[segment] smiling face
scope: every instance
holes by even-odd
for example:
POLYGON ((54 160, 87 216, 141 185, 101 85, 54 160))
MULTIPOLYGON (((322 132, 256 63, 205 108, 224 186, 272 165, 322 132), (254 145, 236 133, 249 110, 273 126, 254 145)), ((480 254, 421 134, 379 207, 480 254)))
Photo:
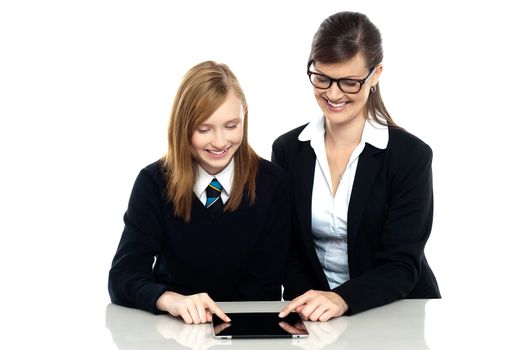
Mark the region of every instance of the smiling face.
MULTIPOLYGON (((382 69, 382 65, 378 65, 372 74, 363 85, 358 93, 354 94, 350 94, 342 92, 335 81, 328 89, 314 88, 315 97, 325 117, 327 122, 335 124, 346 124, 365 120, 367 116, 367 102, 370 92, 370 87, 376 85, 382 69)), ((316 62, 311 67, 311 71, 325 75, 334 79, 347 78, 357 80, 361 80, 368 76, 370 71, 362 54, 357 54, 351 59, 338 63, 325 64, 320 62, 316 62)))
POLYGON ((229 93, 224 103, 207 119, 201 124, 197 126, 192 135, 191 142, 192 150, 197 157, 200 166, 209 174, 214 175, 222 171, 229 164, 240 145, 243 139, 243 130, 244 110, 242 100, 233 93, 229 93))

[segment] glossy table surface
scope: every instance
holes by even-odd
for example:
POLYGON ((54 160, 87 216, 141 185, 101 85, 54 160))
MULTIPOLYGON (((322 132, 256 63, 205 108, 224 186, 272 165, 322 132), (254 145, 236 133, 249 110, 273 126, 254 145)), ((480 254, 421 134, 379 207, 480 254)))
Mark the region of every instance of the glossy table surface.
MULTIPOLYGON (((355 315, 341 317, 325 322, 305 322, 310 334, 306 339, 245 339, 222 340, 213 338, 211 324, 195 325, 186 325, 182 320, 166 315, 154 315, 143 311, 107 304, 105 312, 105 330, 102 319, 89 327, 93 329, 93 336, 80 339, 78 335, 72 333, 66 344, 74 345, 78 348, 116 349, 125 350, 146 349, 150 350, 163 349, 175 350, 180 349, 269 349, 273 350, 288 349, 303 349, 307 350, 328 349, 365 350, 386 349, 392 350, 433 349, 526 349, 524 316, 526 312, 522 299, 507 300, 496 298, 491 301, 477 297, 468 299, 430 299, 402 300, 355 315)), ((279 311, 286 302, 234 302, 232 303, 219 303, 226 312, 279 311)))
MULTIPOLYGON (((287 339, 221 340, 213 338, 210 324, 196 325, 186 325, 180 319, 165 315, 154 315, 141 311, 110 304, 106 307, 106 327, 110 330, 115 347, 122 350, 133 349, 261 349, 370 349, 428 349, 425 338, 425 314, 426 304, 440 302, 435 300, 403 300, 350 317, 342 317, 325 322, 305 322, 310 334, 307 339, 287 339)), ((226 312, 271 311, 278 311, 286 303, 280 302, 234 302, 232 303, 219 303, 226 312)))
MULTIPOLYGON (((524 298, 519 296, 506 298, 498 295, 492 298, 482 295, 429 300, 402 300, 351 316, 345 316, 325 322, 305 322, 310 334, 307 339, 288 339, 220 340, 212 338, 211 324, 187 325, 180 319, 167 315, 155 315, 139 310, 108 304, 106 295, 102 295, 100 303, 88 298, 64 299, 62 294, 54 293, 48 298, 34 298, 31 310, 21 310, 17 298, 3 298, 0 327, 0 349, 83 349, 96 350, 219 349, 268 349, 272 350, 289 349, 344 349, 349 350, 364 349, 368 350, 383 349, 395 350, 430 349, 526 349, 526 339, 524 335, 526 310, 524 298)), ((279 311, 285 302, 238 302, 234 303, 219 303, 226 312, 279 311)))

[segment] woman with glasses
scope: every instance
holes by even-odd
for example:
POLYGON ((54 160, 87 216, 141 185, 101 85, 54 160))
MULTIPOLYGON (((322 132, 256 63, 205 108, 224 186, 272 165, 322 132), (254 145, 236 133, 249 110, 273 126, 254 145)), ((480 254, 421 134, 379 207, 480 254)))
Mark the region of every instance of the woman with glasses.
POLYGON ((214 301, 281 300, 281 289, 288 250, 290 201, 288 175, 276 165, 259 157, 250 146, 247 139, 248 110, 245 96, 236 77, 226 65, 207 61, 192 67, 184 77, 175 99, 168 132, 168 151, 163 158, 145 167, 139 174, 135 182, 124 219, 125 226, 109 275, 109 293, 113 303, 157 313, 167 313, 181 318, 187 323, 210 323, 213 312, 228 323, 228 318, 214 301))
POLYGON ((436 280, 426 260, 424 248, 431 231, 433 211, 433 196, 431 166, 433 152, 427 144, 396 125, 385 107, 380 94, 379 81, 383 68, 382 62, 383 54, 381 35, 376 26, 363 14, 350 12, 339 12, 325 19, 314 36, 307 69, 307 74, 322 114, 310 122, 279 137, 273 144, 272 159, 290 173, 293 183, 293 232, 283 298, 292 301, 281 311, 281 316, 297 310, 306 320, 323 321, 346 314, 354 314, 404 298, 439 298, 440 294, 436 280))

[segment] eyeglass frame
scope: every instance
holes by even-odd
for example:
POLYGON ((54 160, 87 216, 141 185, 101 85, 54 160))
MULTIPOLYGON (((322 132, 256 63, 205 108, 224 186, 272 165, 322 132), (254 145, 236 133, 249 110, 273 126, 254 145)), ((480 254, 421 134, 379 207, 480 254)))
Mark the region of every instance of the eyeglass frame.
POLYGON ((335 81, 340 91, 346 94, 356 94, 360 92, 364 84, 369 80, 372 75, 376 70, 377 66, 374 66, 370 71, 365 78, 357 80, 357 79, 346 78, 342 78, 336 79, 324 74, 320 73, 313 72, 309 69, 314 62, 314 60, 311 60, 308 62, 307 73, 309 80, 314 87, 318 89, 325 90, 329 89, 335 81), (360 84, 358 91, 354 92, 347 92, 343 90, 339 82, 345 80, 349 80, 360 84), (321 76, 329 80, 329 84, 327 88, 322 88, 315 86, 311 79, 311 75, 316 75, 321 76))

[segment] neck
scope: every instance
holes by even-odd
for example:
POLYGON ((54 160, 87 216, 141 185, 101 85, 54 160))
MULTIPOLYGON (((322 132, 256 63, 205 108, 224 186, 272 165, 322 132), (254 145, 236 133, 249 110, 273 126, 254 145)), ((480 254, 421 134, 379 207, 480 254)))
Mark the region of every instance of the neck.
POLYGON ((345 149, 349 147, 354 147, 360 143, 366 120, 365 117, 359 116, 350 121, 345 123, 337 124, 331 123, 329 120, 325 119, 325 140, 338 149, 345 149))

